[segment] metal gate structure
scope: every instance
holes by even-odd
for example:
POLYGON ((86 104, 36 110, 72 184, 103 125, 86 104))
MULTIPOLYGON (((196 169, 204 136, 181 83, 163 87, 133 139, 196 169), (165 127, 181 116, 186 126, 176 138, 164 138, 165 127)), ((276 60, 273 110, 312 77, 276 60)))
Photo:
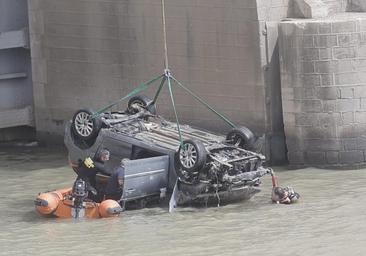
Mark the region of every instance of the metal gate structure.
POLYGON ((33 110, 33 96, 31 70, 31 64, 29 38, 28 31, 28 16, 27 1, 21 0, 0 0, 0 134, 6 128, 22 126, 26 126, 30 127, 34 126, 33 110))

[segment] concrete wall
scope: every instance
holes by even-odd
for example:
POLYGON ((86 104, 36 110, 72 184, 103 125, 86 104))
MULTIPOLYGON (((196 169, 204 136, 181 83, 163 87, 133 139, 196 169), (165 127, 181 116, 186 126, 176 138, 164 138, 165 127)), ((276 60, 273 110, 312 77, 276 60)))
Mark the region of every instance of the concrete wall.
POLYGON ((282 22, 280 26, 280 50, 283 108, 288 157, 290 164, 295 165, 316 165, 320 166, 329 165, 360 165, 365 163, 366 141, 365 133, 366 129, 366 61, 366 14, 349 13, 338 15, 332 19, 316 20, 297 20, 282 22))
POLYGON ((286 160, 286 151, 282 112, 281 88, 279 59, 278 46, 278 25, 280 21, 289 14, 291 1, 287 0, 283 1, 279 0, 274 1, 258 0, 257 3, 260 40, 259 45, 261 53, 261 67, 262 77, 265 88, 265 105, 266 103, 265 115, 266 152, 270 153, 272 163, 283 164, 286 160))
MULTIPOLYGON (((0 0, 0 32, 1 36, 0 49, 0 128, 7 128, 19 124, 25 125, 31 123, 32 115, 25 118, 21 116, 9 116, 10 111, 16 115, 20 114, 16 110, 28 108, 30 109, 33 104, 32 75, 31 67, 30 52, 26 45, 28 38, 28 13, 27 2, 23 0, 0 0), (23 45, 15 40, 8 34, 16 33, 25 37, 22 41, 23 45)), ((32 128, 23 127, 12 130, 8 129, 0 129, 0 141, 11 140, 19 138, 25 138, 24 134, 32 134, 32 128)))
MULTIPOLYGON (((147 80, 163 72, 163 49, 160 0, 112 1, 95 0, 91 1, 75 0, 29 0, 30 27, 32 47, 32 59, 37 131, 40 135, 49 133, 62 135, 65 122, 71 118, 74 111, 85 106, 97 109, 124 95, 140 83, 147 80)), ((275 88, 271 90, 272 85, 279 87, 277 51, 277 28, 274 24, 270 41, 261 31, 266 28, 266 21, 278 21, 287 15, 288 1, 278 0, 269 1, 257 0, 235 1, 190 0, 184 1, 172 0, 166 1, 169 56, 170 67, 176 77, 237 124, 247 126, 259 135, 266 133, 270 137, 276 132, 276 143, 281 145, 284 153, 283 128, 279 122, 282 110, 272 106, 280 106, 280 91, 275 88)), ((179 114, 181 121, 219 131, 227 131, 227 127, 215 116, 184 93, 175 89, 179 114)), ((170 102, 165 91, 158 103, 158 110, 165 116, 173 118, 170 102)), ((276 157, 285 158, 283 153, 276 157)))
POLYGON ((289 0, 288 18, 312 18, 317 17, 330 16, 334 15, 338 13, 342 13, 346 11, 348 7, 348 2, 353 0, 291 0, 290 2, 289 0))
POLYGON ((348 2, 349 1, 351 0, 323 0, 324 3, 328 5, 328 9, 329 8, 331 13, 341 13, 346 11, 348 2))
POLYGON ((362 0, 347 0, 347 11, 354 12, 366 12, 366 1, 362 0))

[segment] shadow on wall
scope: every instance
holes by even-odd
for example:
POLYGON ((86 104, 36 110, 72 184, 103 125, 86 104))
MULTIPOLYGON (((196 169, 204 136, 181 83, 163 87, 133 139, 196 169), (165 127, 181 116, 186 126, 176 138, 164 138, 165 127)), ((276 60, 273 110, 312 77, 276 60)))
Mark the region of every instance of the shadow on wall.
POLYGON ((20 126, 16 127, 6 128, 0 129, 0 143, 4 142, 15 141, 32 141, 36 139, 36 132, 34 127, 24 126, 20 126))
POLYGON ((366 12, 366 0, 293 0, 289 2, 288 16, 286 17, 291 18, 320 18, 334 15, 338 13, 351 12, 366 12))
POLYGON ((349 12, 366 12, 366 1, 364 0, 348 0, 347 3, 347 7, 346 11, 349 12))
POLYGON ((283 165, 288 163, 286 155, 287 150, 286 148, 284 128, 282 104, 281 87, 280 71, 278 67, 280 66, 279 57, 279 49, 277 37, 277 30, 275 31, 270 25, 267 26, 266 45, 266 55, 270 57, 269 50, 269 46, 270 42, 269 37, 275 38, 277 39, 271 43, 274 43, 273 52, 271 58, 267 59, 267 65, 265 69, 264 78, 266 86, 267 86, 266 91, 267 96, 270 100, 270 104, 266 104, 270 107, 267 108, 269 119, 268 121, 272 131, 268 134, 266 134, 266 141, 267 145, 266 150, 268 150, 270 156, 269 161, 271 165, 283 165))

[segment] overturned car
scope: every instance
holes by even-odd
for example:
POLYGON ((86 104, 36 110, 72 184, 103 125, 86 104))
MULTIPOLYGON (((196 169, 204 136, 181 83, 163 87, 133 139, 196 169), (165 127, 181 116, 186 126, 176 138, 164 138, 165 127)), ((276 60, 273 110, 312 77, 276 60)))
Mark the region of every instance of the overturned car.
POLYGON ((142 201, 146 202, 154 198, 164 198, 172 193, 173 189, 178 191, 177 204, 196 203, 227 203, 240 200, 248 199, 259 191, 260 179, 264 175, 269 174, 271 170, 262 166, 265 159, 263 155, 252 151, 255 142, 255 138, 251 131, 244 127, 234 128, 225 136, 219 135, 187 125, 180 125, 166 120, 157 114, 154 102, 142 94, 129 99, 126 111, 121 111, 100 113, 97 117, 93 111, 86 109, 78 110, 65 128, 65 144, 73 161, 97 154, 101 148, 108 148, 111 153, 111 157, 106 168, 111 175, 122 158, 130 158, 125 167, 125 178, 123 198, 124 202, 135 201, 142 201))

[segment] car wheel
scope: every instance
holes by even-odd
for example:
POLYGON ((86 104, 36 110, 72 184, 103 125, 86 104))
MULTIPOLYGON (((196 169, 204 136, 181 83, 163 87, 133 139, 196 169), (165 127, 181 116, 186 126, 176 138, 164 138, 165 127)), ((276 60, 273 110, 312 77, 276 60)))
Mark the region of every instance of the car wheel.
POLYGON ((206 162, 207 156, 207 152, 202 142, 201 141, 193 140, 189 140, 191 139, 183 141, 183 145, 179 148, 178 154, 178 158, 179 164, 181 168, 182 169, 190 173, 197 172, 203 167, 206 162))
POLYGON ((102 125, 102 120, 98 117, 92 119, 91 117, 93 113, 91 110, 87 109, 81 109, 76 112, 73 117, 72 122, 72 130, 78 139, 85 141, 93 139, 97 136, 102 125))
POLYGON ((151 114, 155 115, 156 113, 156 108, 154 104, 152 104, 152 100, 148 97, 144 95, 138 95, 133 97, 128 101, 128 105, 127 112, 131 114, 136 114, 138 111, 131 106, 134 104, 138 104, 139 106, 144 108, 148 110, 151 114))
POLYGON ((248 128, 244 127, 240 127, 238 128, 234 128, 227 134, 226 138, 227 142, 241 148, 248 150, 252 149, 253 145, 254 145, 255 137, 254 135, 248 128))

